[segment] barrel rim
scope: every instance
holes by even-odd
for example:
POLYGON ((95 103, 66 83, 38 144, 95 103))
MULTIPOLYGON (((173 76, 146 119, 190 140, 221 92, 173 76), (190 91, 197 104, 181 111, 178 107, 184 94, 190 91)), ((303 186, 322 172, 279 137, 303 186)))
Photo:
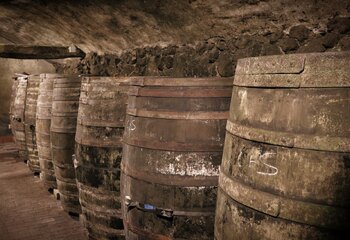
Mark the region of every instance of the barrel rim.
POLYGON ((226 123, 226 131, 231 134, 248 140, 260 142, 279 146, 321 151, 338 152, 343 152, 347 153, 350 152, 350 138, 345 137, 329 136, 328 135, 320 136, 313 134, 307 134, 279 131, 267 130, 250 126, 246 126, 240 123, 237 123, 229 119, 228 119, 226 123))
POLYGON ((67 84, 71 83, 72 84, 80 84, 81 82, 81 78, 77 75, 72 74, 70 75, 62 75, 62 77, 56 78, 54 78, 54 88, 56 88, 55 84, 67 84))
POLYGON ((36 79, 40 78, 40 74, 32 74, 28 75, 29 78, 33 78, 36 79))
POLYGON ((309 53, 303 53, 280 55, 261 56, 257 57, 242 58, 238 60, 234 80, 234 86, 258 87, 264 87, 303 88, 317 87, 321 88, 340 87, 350 87, 350 83, 348 63, 350 60, 350 51, 345 51, 343 52, 309 53))
POLYGON ((57 78, 61 77, 65 77, 64 76, 63 74, 55 73, 41 73, 40 76, 42 78, 54 78, 59 77, 57 78))
POLYGON ((105 76, 93 75, 85 74, 87 75, 81 74, 83 75, 79 75, 82 80, 82 83, 88 83, 91 81, 95 83, 104 83, 106 82, 102 80, 112 81, 114 83, 121 83, 126 85, 130 85, 129 84, 132 79, 139 79, 143 77, 133 76, 129 77, 121 76, 105 76))
POLYGON ((299 223, 306 224, 318 227, 324 227, 331 228, 334 226, 339 227, 345 224, 343 220, 347 219, 347 213, 346 208, 336 206, 332 206, 295 199, 284 196, 279 196, 256 188, 229 176, 224 171, 220 171, 218 187, 232 199, 255 210, 259 211, 271 216, 299 223), (333 217, 326 218, 324 217, 330 215, 330 213, 338 214, 342 215, 337 219, 337 223, 333 217), (294 214, 297 210, 306 212, 304 216, 294 214), (251 196, 257 196, 250 202, 251 196), (320 221, 322 219, 326 220, 324 222, 320 221), (291 212, 291 208, 295 210, 291 212))
POLYGON ((130 80, 130 85, 134 86, 145 87, 149 86, 170 87, 172 86, 177 87, 181 86, 185 87, 198 86, 218 86, 222 87, 226 86, 228 87, 232 87, 234 78, 232 77, 187 77, 189 78, 181 77, 156 76, 145 76, 141 77, 133 77, 130 80))

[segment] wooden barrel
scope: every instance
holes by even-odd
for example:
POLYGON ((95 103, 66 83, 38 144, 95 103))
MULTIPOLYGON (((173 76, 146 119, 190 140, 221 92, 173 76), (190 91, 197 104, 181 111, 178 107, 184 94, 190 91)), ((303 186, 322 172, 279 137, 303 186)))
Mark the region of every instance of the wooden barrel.
POLYGON ((58 78, 62 75, 56 74, 40 74, 40 83, 39 87, 37 107, 36 120, 36 134, 38 153, 39 160, 41 173, 40 174, 44 184, 48 189, 56 189, 57 187, 51 153, 50 137, 51 115, 52 109, 52 105, 53 83, 55 78, 58 78))
POLYGON ((66 212, 73 214, 79 214, 81 211, 78 195, 78 191, 76 183, 75 173, 72 155, 74 154, 75 141, 74 140, 76 128, 81 82, 80 77, 70 76, 59 78, 54 78, 54 85, 52 103, 52 110, 50 136, 52 155, 52 159, 54 166, 54 170, 56 178, 58 190, 60 194, 61 205, 66 212))
POLYGON ((341 239, 340 234, 350 226, 350 167, 350 71, 348 66, 350 61, 350 52, 342 53, 302 54, 249 58, 239 60, 236 71, 234 86, 225 142, 224 152, 220 175, 215 228, 215 239, 225 240, 242 239, 341 239))
MULTIPOLYGON (((15 136, 15 131, 13 127, 15 121, 14 114, 15 100, 17 88, 19 82, 18 80, 18 76, 14 77, 13 79, 11 91, 10 104, 9 114, 10 126, 9 125, 12 135, 15 136)), ((15 137, 14 140, 16 141, 15 137)))
POLYGON ((40 167, 37 148, 36 139, 36 135, 35 131, 36 127, 36 113, 38 93, 39 86, 40 80, 40 75, 29 75, 28 80, 26 97, 25 116, 25 130, 26 146, 28 154, 28 165, 31 171, 36 174, 40 174, 40 167))
POLYGON ((213 239, 214 231, 214 220, 219 168, 221 162, 225 130, 232 90, 233 78, 154 78, 150 77, 137 79, 132 82, 139 87, 130 92, 128 104, 124 137, 121 184, 123 200, 123 216, 127 239, 213 239))
POLYGON ((85 225, 89 233, 89 237, 93 239, 124 239, 123 221, 122 220, 120 196, 120 165, 122 154, 122 145, 121 140, 124 130, 124 124, 126 112, 127 96, 129 78, 103 77, 91 77, 85 76, 82 81, 76 136, 76 174, 80 201, 83 213, 85 217, 85 225))
POLYGON ((28 157, 28 155, 26 147, 25 130, 24 121, 24 115, 26 103, 26 97, 27 85, 28 77, 26 76, 19 76, 17 79, 18 83, 14 101, 13 111, 13 115, 12 128, 14 130, 14 134, 16 145, 19 151, 19 157, 22 161, 26 162, 28 157))

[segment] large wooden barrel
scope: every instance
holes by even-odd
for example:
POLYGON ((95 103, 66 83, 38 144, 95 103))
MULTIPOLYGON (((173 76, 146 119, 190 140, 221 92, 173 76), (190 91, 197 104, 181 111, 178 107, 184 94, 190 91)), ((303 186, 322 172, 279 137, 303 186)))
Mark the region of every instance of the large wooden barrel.
POLYGON ((76 182, 73 158, 75 143, 75 135, 79 102, 81 81, 79 77, 75 76, 67 76, 60 78, 55 78, 54 81, 53 97, 52 102, 52 114, 51 119, 50 138, 52 150, 52 159, 54 166, 54 170, 56 178, 58 190, 60 194, 61 205, 66 212, 73 214, 78 214, 82 211, 79 203, 78 192, 76 182))
POLYGON ((37 148, 36 139, 36 135, 35 131, 36 127, 36 114, 37 104, 38 92, 40 80, 40 75, 29 75, 28 80, 26 97, 25 116, 25 130, 26 146, 28 154, 28 165, 31 171, 36 174, 40 174, 40 167, 37 148))
POLYGON ((40 174, 44 184, 48 189, 56 189, 57 187, 56 180, 54 172, 54 168, 52 160, 50 136, 51 117, 52 109, 52 105, 53 83, 55 78, 58 78, 62 75, 56 74, 40 74, 40 81, 38 97, 36 119, 36 133, 38 153, 39 160, 41 173, 40 174))
POLYGON ((225 126, 228 115, 233 79, 229 78, 151 78, 134 79, 133 84, 139 86, 130 93, 127 110, 126 125, 123 141, 122 180, 123 211, 124 225, 127 239, 212 239, 214 234, 214 220, 219 168, 221 162, 225 131, 225 126))
POLYGON ((302 54, 249 58, 239 60, 236 71, 229 120, 228 119, 223 159, 220 175, 215 228, 215 240, 246 239, 348 239, 338 236, 343 232, 347 233, 350 225, 350 120, 350 52, 342 53, 302 54))
POLYGON ((19 151, 19 159, 25 162, 27 161, 28 155, 26 147, 25 130, 24 120, 24 115, 26 103, 26 97, 27 85, 28 77, 26 76, 19 76, 17 79, 18 83, 15 97, 14 102, 13 110, 13 114, 12 129, 14 130, 14 134, 16 145, 19 151))
POLYGON ((90 238, 97 239, 124 239, 123 221, 122 220, 120 194, 120 166, 122 154, 122 145, 121 141, 124 129, 124 124, 126 112, 127 96, 129 78, 105 77, 92 77, 85 76, 82 80, 81 92, 79 105, 78 120, 76 135, 76 174, 80 201, 85 220, 85 225, 89 233, 90 238))
MULTIPOLYGON (((10 128, 12 135, 15 136, 15 131, 13 127, 15 121, 14 114, 15 100, 18 83, 19 83, 18 76, 14 77, 13 79, 11 91, 10 104, 9 112, 10 128)), ((15 137, 14 140, 16 141, 15 137)))

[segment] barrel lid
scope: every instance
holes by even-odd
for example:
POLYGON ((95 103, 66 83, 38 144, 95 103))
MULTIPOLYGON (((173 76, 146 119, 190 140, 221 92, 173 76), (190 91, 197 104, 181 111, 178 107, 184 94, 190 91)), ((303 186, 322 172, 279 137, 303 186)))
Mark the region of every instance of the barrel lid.
POLYGON ((171 86, 178 87, 191 87, 212 86, 232 86, 233 84, 233 78, 231 77, 217 77, 195 78, 182 78, 166 77, 162 77, 147 76, 143 77, 133 77, 130 81, 131 85, 138 86, 152 86, 173 87, 171 86))
POLYGON ((322 88, 333 87, 350 87, 350 70, 349 66, 350 62, 350 51, 344 52, 311 53, 305 54, 293 54, 255 57, 239 59, 237 65, 234 81, 234 85, 238 86, 255 87, 274 87, 297 88, 301 88, 318 87, 322 88))

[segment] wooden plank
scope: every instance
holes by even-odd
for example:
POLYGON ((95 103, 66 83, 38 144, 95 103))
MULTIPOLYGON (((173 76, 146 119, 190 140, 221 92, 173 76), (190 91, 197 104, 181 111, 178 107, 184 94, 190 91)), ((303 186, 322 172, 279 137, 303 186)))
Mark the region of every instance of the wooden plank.
POLYGON ((24 45, 4 44, 0 44, 0 57, 4 58, 27 59, 57 59, 64 58, 79 57, 81 58, 85 56, 85 54, 82 50, 75 46, 50 46, 28 45, 24 45))

